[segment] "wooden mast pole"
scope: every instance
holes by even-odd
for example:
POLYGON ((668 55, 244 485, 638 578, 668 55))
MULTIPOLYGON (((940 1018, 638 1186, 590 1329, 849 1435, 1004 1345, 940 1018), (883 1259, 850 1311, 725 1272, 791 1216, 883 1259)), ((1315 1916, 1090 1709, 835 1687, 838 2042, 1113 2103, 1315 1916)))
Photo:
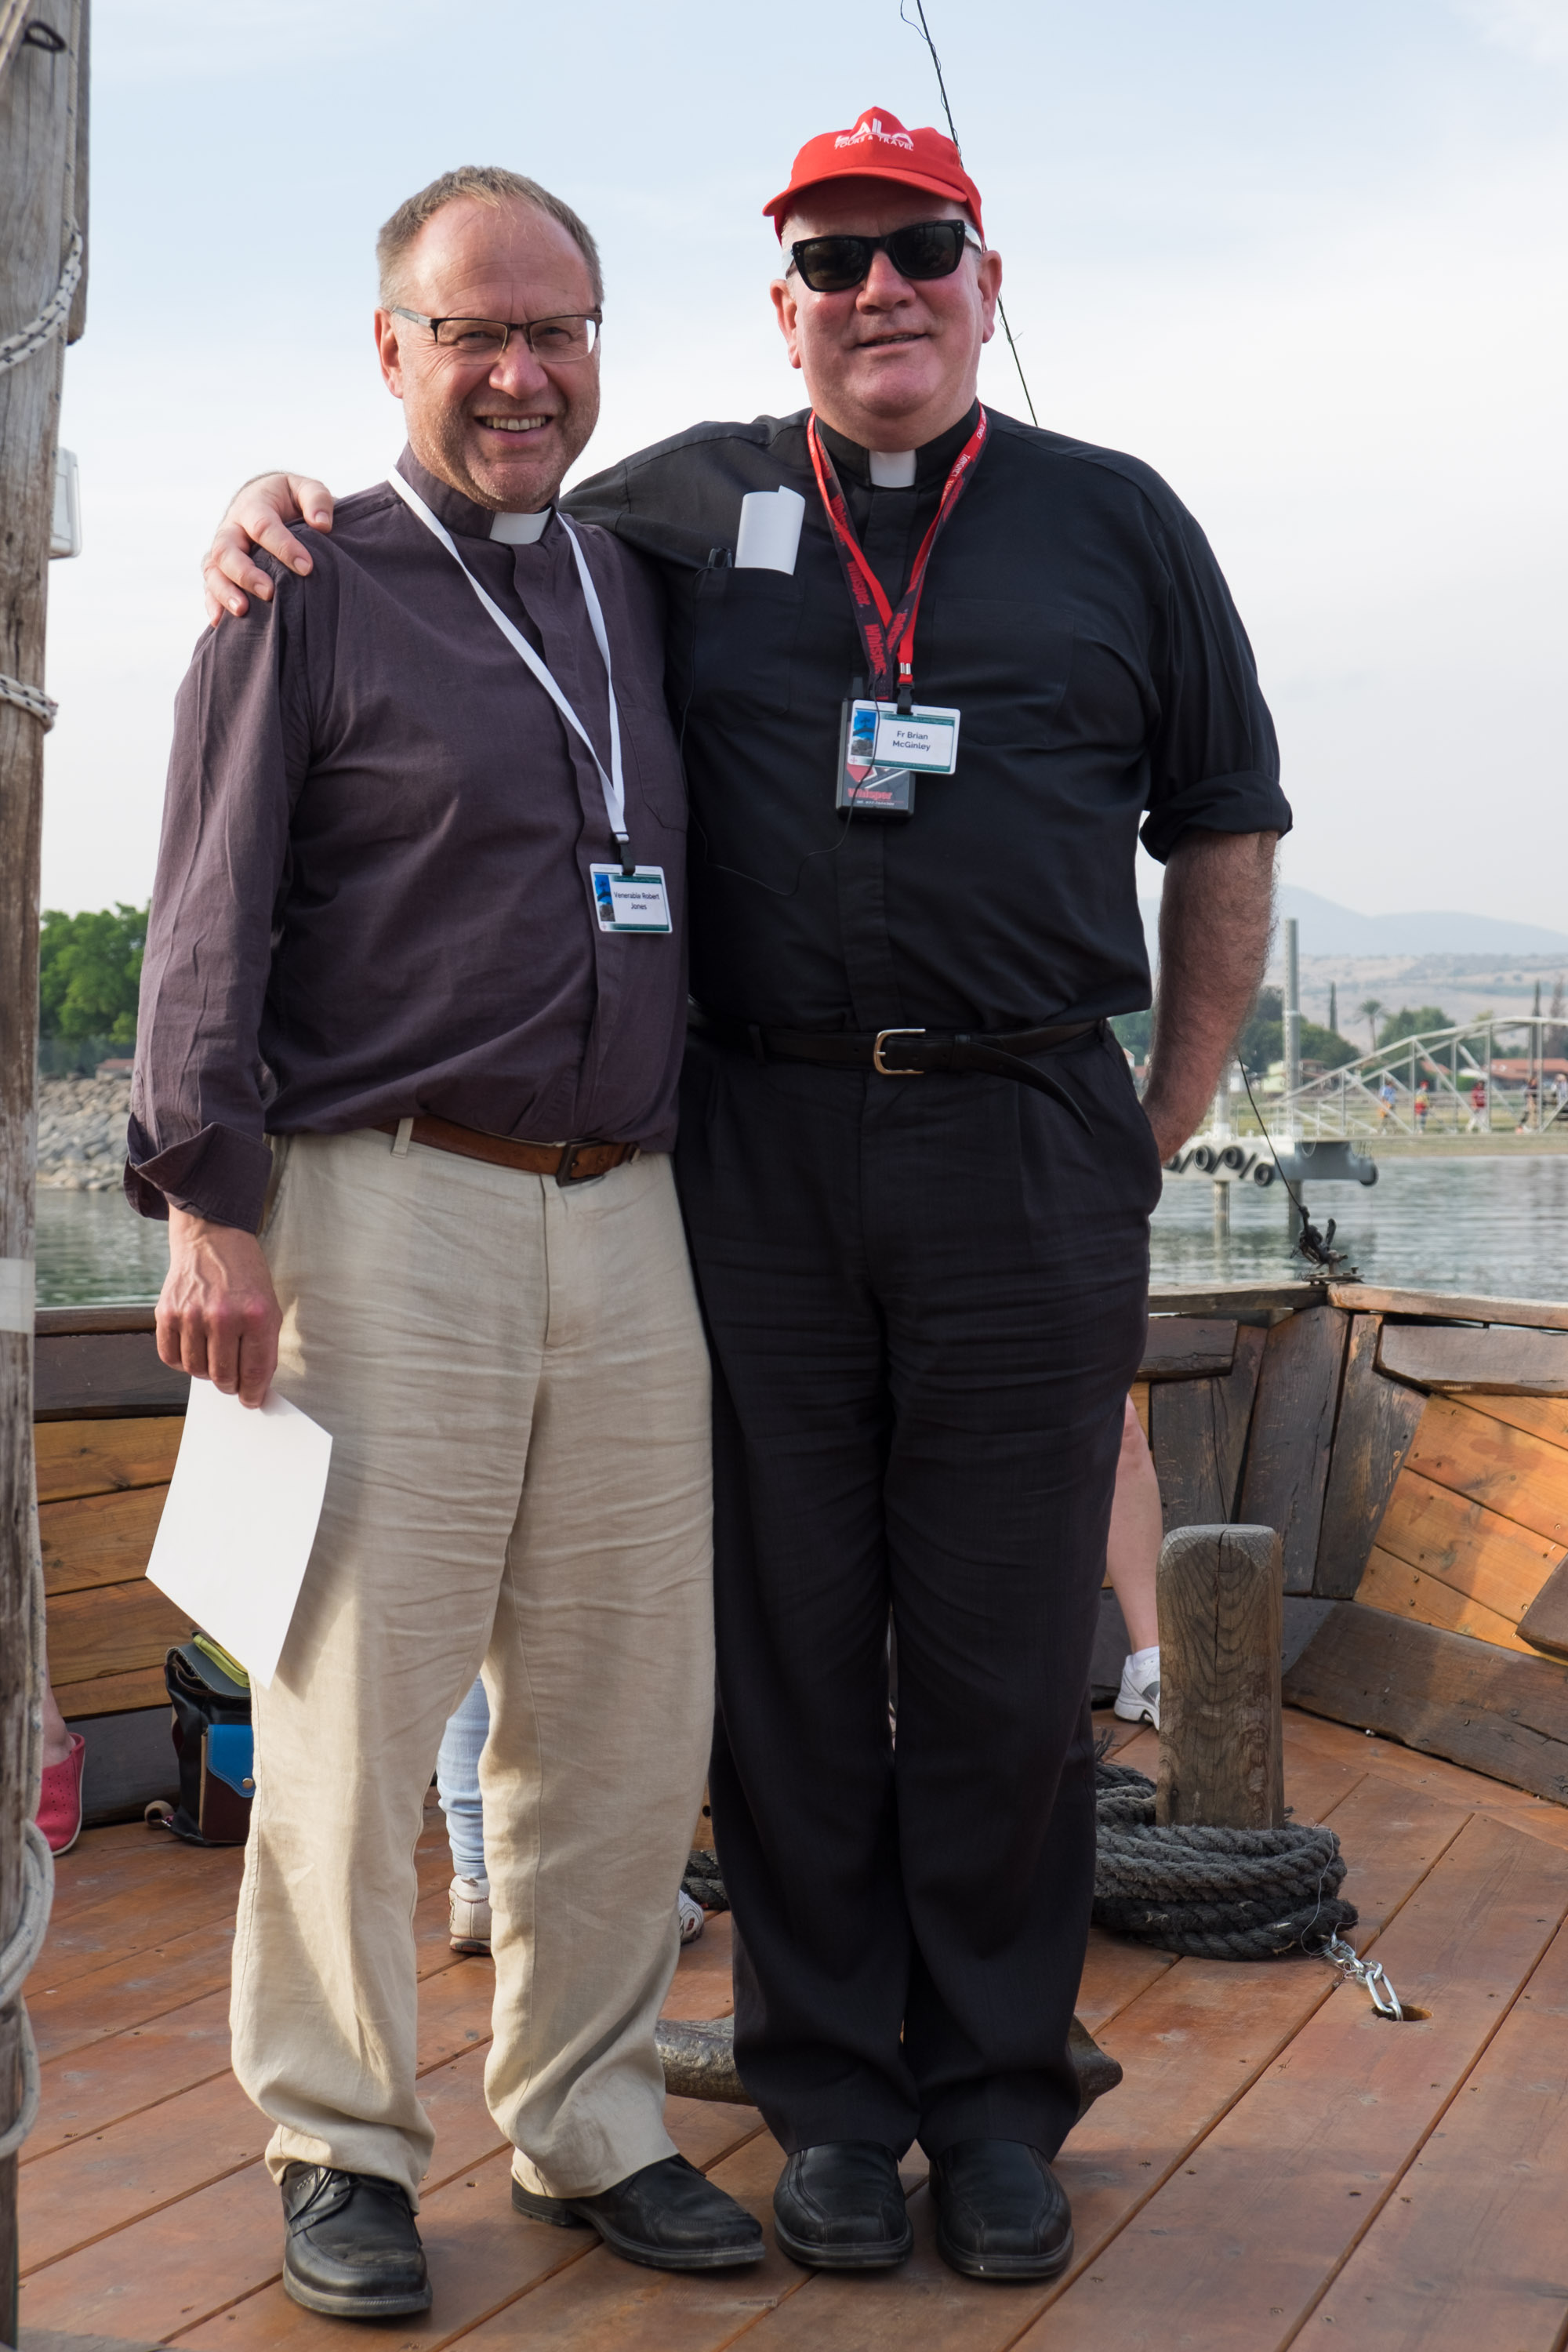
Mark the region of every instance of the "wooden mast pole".
MULTIPOLYGON (((44 737, 48 710, 43 703, 47 586, 64 342, 85 324, 85 299, 79 285, 66 318, 57 299, 77 255, 76 225, 85 219, 85 0, 0 0, 0 1955, 16 1951, 24 1922, 26 1826, 37 1806, 37 1725, 33 1718, 32 1412, 38 895, 44 737), (37 320, 39 336, 5 347, 37 320)), ((17 2342, 16 2155, 0 2158, 0 2338, 17 2342)), ((23 2019, 18 2002, 0 2011, 0 2140, 23 2109, 23 2019)))

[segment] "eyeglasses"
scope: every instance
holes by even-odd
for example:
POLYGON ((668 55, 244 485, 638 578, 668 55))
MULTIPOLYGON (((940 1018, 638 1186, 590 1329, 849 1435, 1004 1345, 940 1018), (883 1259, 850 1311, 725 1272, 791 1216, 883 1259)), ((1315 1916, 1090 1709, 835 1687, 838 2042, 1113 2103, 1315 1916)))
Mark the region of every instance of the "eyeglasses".
POLYGON ((899 276, 916 282, 943 278, 956 271, 966 244, 984 251, 980 238, 966 221, 947 219, 908 225, 882 237, 850 235, 822 235, 793 243, 786 270, 796 269, 807 289, 819 293, 839 293, 860 286, 868 278, 876 253, 884 251, 899 276))
POLYGON ((534 356, 544 362, 571 362, 587 359, 596 348, 603 314, 566 315, 520 322, 466 317, 432 318, 401 306, 391 306, 393 314, 430 330, 437 347, 465 360, 492 363, 504 353, 512 335, 520 335, 534 356))

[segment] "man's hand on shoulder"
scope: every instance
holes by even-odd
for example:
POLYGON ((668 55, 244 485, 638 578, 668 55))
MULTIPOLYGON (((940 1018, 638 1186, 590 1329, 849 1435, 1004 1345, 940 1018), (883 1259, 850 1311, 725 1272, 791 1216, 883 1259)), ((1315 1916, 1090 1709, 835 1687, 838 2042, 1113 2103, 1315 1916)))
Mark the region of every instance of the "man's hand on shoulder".
POLYGON ((334 500, 325 486, 313 478, 273 471, 245 483, 230 503, 203 561, 204 598, 208 623, 216 627, 226 613, 239 618, 248 611, 248 595, 270 601, 274 583, 252 560, 252 549, 259 545, 295 573, 308 576, 313 565, 305 548, 287 527, 290 521, 304 520, 317 530, 331 531, 334 500))
POLYGON ((159 1298, 155 1320, 159 1353, 163 1362, 195 1377, 211 1379, 218 1389, 255 1409, 263 1402, 276 1368, 281 1316, 269 1270, 255 1234, 191 1214, 170 1203, 170 1269, 159 1298))

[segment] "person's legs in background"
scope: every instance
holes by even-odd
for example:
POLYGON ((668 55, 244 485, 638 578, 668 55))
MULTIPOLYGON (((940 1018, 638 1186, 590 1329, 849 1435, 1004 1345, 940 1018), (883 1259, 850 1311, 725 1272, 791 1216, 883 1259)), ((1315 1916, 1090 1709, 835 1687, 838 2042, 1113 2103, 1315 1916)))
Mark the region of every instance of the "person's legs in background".
POLYGON ((1126 1402, 1107 1551, 1107 1572, 1126 1623, 1130 1648, 1113 1712, 1121 1719, 1159 1727, 1160 1668, 1156 1579, 1163 1533, 1162 1502, 1152 1454, 1130 1394, 1126 1402))
POLYGON ((489 1711, 482 1680, 477 1679, 461 1706, 447 1722, 437 1760, 437 1778, 440 1803, 445 1813, 454 1874, 449 1895, 449 1934, 452 1950, 462 1953, 488 1954, 490 1946, 491 1920, 489 1880, 485 1864, 482 1808, 479 1787, 479 1759, 489 1727, 489 1711))
MULTIPOLYGON (((479 1761, 490 1720, 482 1678, 477 1680, 461 1706, 448 1721, 437 1761, 437 1777, 439 1798, 446 1818, 454 1874, 449 1895, 449 1940, 454 1952, 486 1956, 490 1951, 491 1916, 489 1878, 485 1861, 479 1761)), ((694 1942, 703 1933, 704 1910, 682 1887, 677 1896, 682 1946, 694 1942)))

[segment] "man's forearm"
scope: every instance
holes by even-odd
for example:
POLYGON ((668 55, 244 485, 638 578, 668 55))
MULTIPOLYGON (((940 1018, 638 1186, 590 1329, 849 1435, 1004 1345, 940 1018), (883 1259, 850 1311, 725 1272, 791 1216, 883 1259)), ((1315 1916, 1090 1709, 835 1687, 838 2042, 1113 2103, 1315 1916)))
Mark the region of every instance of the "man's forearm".
POLYGON ((1167 864, 1160 916, 1160 961, 1150 1074, 1143 1102, 1163 1156, 1167 1159, 1201 1123, 1260 982, 1267 961, 1273 907, 1275 834, 1231 835, 1194 828, 1180 840, 1167 864))

